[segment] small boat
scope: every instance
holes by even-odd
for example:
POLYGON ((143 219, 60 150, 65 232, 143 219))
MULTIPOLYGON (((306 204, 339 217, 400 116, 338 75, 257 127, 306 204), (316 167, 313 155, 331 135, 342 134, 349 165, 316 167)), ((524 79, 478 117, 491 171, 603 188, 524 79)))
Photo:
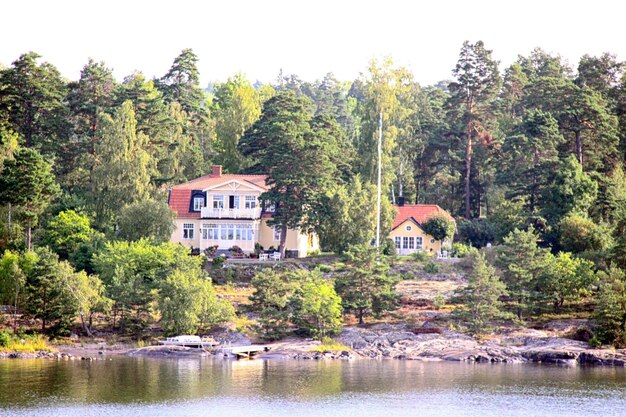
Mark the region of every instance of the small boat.
POLYGON ((170 337, 163 340, 159 341, 159 344, 166 346, 177 346, 199 348, 210 348, 220 344, 212 338, 208 337, 201 337, 193 335, 179 335, 181 336, 170 337))

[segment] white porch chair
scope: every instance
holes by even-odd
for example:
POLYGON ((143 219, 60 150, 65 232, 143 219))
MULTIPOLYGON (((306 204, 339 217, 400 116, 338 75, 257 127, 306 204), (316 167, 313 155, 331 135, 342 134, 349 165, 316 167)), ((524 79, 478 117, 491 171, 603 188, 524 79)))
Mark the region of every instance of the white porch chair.
POLYGON ((271 254, 271 259, 275 261, 279 261, 281 258, 281 253, 279 252, 275 252, 271 254))
POLYGON ((265 261, 269 260, 269 254, 265 253, 260 253, 259 256, 259 261, 265 261))

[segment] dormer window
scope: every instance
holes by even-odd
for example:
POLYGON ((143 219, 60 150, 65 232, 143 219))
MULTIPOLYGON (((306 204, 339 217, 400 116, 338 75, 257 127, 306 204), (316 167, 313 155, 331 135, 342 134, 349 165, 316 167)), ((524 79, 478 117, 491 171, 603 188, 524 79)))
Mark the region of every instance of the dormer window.
POLYGON ((202 209, 205 205, 205 200, 203 196, 194 196, 193 201, 193 210, 196 211, 201 211, 201 207, 202 209))

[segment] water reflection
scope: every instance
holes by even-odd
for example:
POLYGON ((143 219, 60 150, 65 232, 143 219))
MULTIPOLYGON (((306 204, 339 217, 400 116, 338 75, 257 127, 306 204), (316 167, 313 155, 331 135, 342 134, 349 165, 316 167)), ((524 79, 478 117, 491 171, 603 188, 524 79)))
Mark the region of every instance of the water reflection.
MULTIPOLYGON (((430 404, 423 412, 436 412, 440 401, 450 406, 461 400, 480 417, 481 410, 496 406, 518 408, 537 401, 553 405, 553 415, 558 415, 560 404, 587 405, 596 400, 611 406, 611 410, 597 415, 626 415, 626 413, 610 414, 619 406, 626 410, 626 370, 622 368, 566 368, 526 365, 494 365, 397 361, 287 361, 187 359, 173 360, 138 358, 115 358, 111 360, 89 362, 83 361, 9 360, 0 361, 0 409, 14 413, 25 407, 54 407, 53 415, 72 415, 74 407, 82 405, 105 407, 115 407, 141 404, 140 410, 159 410, 163 404, 187 404, 209 402, 211 407, 226 406, 226 416, 231 406, 238 404, 245 409, 254 405, 261 410, 272 411, 273 404, 280 403, 283 411, 277 415, 291 415, 284 411, 298 404, 314 404, 313 410, 337 401, 353 407, 351 415, 359 415, 355 410, 362 406, 375 400, 381 415, 396 415, 391 411, 415 406, 414 397, 421 405, 430 404)), ((366 406, 363 416, 371 414, 366 406)), ((207 405, 199 405, 201 411, 207 405)))

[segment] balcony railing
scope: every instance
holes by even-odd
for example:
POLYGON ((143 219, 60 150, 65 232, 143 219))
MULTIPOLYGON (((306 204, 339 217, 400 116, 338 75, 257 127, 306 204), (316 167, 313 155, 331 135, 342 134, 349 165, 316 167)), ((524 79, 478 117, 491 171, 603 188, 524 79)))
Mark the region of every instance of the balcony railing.
POLYGON ((223 218, 232 219, 256 219, 260 218, 261 212, 261 208, 259 207, 252 209, 221 209, 215 208, 203 207, 201 210, 201 218, 212 218, 219 219, 223 218))

